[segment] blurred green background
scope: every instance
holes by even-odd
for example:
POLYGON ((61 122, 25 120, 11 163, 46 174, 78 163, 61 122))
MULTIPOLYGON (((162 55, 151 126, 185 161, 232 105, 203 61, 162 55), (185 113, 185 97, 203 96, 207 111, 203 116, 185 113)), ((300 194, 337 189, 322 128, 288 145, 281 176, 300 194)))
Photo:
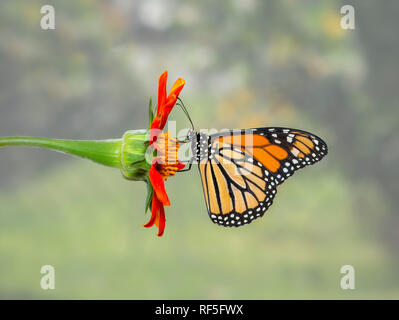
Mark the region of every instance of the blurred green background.
MULTIPOLYGON (((398 60, 399 50, 398 28, 399 2, 370 0, 360 1, 264 1, 256 0, 210 1, 147 0, 133 1, 63 1, 1 0, 0 8, 0 136, 25 135, 78 139, 119 138, 126 130, 146 128, 148 97, 156 97, 158 75, 169 69, 169 87, 176 78, 183 77, 188 81, 181 96, 198 128, 241 128, 261 126, 287 126, 310 131, 325 139, 329 146, 329 155, 318 165, 302 170, 280 188, 274 204, 265 217, 243 228, 221 228, 210 221, 206 212, 199 175, 196 169, 168 180, 167 189, 173 205, 167 209, 166 233, 162 238, 156 237, 156 230, 141 227, 150 217, 144 215, 145 184, 123 180, 118 171, 49 151, 25 148, 0 148, 0 298, 73 299, 77 298, 146 299, 249 299, 299 298, 310 299, 399 298, 399 260, 398 171, 396 167, 399 156, 398 60), (43 291, 40 287, 40 267, 47 264, 55 266, 56 290, 43 291), (55 6, 56 30, 40 30, 40 7, 46 4, 55 6), (340 9, 345 3, 355 6, 356 30, 340 29, 340 9), (356 273, 356 290, 342 290, 340 268, 347 264, 354 266, 356 273)), ((181 112, 175 111, 171 116, 182 128, 187 122, 181 112)))

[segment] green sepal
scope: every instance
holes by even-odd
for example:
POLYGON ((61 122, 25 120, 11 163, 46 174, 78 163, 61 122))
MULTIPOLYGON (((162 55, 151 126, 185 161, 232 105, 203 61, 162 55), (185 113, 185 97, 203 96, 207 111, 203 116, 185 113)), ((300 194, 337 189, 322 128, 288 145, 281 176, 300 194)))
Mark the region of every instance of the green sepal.
POLYGON ((147 179, 148 172, 150 168, 150 163, 146 159, 146 153, 148 146, 148 130, 131 130, 124 133, 122 138, 121 157, 122 170, 121 170, 124 177, 129 180, 136 180, 146 181, 147 179))
POLYGON ((153 191, 154 193, 153 187, 150 181, 148 180, 146 181, 147 185, 147 195, 145 208, 145 212, 146 214, 148 210, 152 205, 153 191))
POLYGON ((152 106, 152 99, 150 96, 149 105, 149 128, 150 128, 154 118, 154 114, 152 106))

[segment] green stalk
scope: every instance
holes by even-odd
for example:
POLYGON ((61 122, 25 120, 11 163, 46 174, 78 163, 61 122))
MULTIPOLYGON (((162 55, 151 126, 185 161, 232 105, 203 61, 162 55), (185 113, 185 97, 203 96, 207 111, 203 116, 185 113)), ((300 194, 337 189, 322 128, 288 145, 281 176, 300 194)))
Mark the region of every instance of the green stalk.
POLYGON ((66 140, 45 138, 27 137, 0 137, 0 147, 7 146, 27 146, 45 148, 50 149, 69 154, 82 158, 91 160, 97 163, 107 166, 117 168, 122 168, 121 157, 122 139, 101 140, 66 140))

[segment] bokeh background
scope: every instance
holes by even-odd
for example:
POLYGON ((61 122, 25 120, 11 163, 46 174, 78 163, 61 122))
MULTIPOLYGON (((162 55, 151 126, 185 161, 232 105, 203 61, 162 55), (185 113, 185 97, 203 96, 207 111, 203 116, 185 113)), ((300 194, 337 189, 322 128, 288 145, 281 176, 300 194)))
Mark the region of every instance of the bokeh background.
MULTIPOLYGON (((243 228, 226 229, 214 225, 207 216, 199 175, 196 169, 168 180, 167 189, 173 205, 168 209, 165 237, 156 238, 156 230, 141 227, 150 217, 144 215, 145 184, 123 180, 118 171, 49 151, 25 148, 4 148, 0 150, 0 298, 73 299, 77 298, 144 299, 248 299, 300 298, 309 299, 399 298, 399 221, 398 208, 399 110, 398 106, 399 2, 393 0, 335 1, 272 1, 250 0, 219 1, 137 0, 100 1, 88 0, 63 1, 1 0, 0 8, 0 136, 25 135, 78 139, 118 138, 127 130, 147 127, 148 98, 156 96, 158 75, 169 69, 169 84, 180 76, 188 82, 181 95, 198 128, 241 128, 263 126, 288 126, 313 132, 327 140, 330 152, 323 162, 299 172, 279 189, 275 202, 265 217, 243 228), (56 274, 56 290, 43 291, 40 287, 40 267, 47 264, 54 265, 56 274), (46 4, 54 5, 56 15, 56 30, 40 30, 40 7, 46 4), (356 290, 340 289, 340 267, 347 264, 354 265, 356 272, 356 290), (343 30, 340 26, 340 7, 345 4, 355 5, 356 30, 343 30)), ((171 115, 182 128, 188 123, 179 110, 171 115)))

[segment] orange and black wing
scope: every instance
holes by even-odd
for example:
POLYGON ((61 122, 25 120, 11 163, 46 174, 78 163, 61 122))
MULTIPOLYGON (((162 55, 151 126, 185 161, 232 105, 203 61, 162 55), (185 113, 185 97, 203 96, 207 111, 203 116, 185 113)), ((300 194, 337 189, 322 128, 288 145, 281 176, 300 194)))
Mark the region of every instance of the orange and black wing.
POLYGON ((203 134, 199 134, 196 146, 197 156, 207 209, 212 221, 223 226, 240 226, 248 223, 257 218, 262 216, 271 205, 278 185, 294 174, 296 170, 319 161, 327 154, 327 146, 324 141, 315 135, 301 130, 273 127, 242 130, 234 130, 208 136, 203 134))

